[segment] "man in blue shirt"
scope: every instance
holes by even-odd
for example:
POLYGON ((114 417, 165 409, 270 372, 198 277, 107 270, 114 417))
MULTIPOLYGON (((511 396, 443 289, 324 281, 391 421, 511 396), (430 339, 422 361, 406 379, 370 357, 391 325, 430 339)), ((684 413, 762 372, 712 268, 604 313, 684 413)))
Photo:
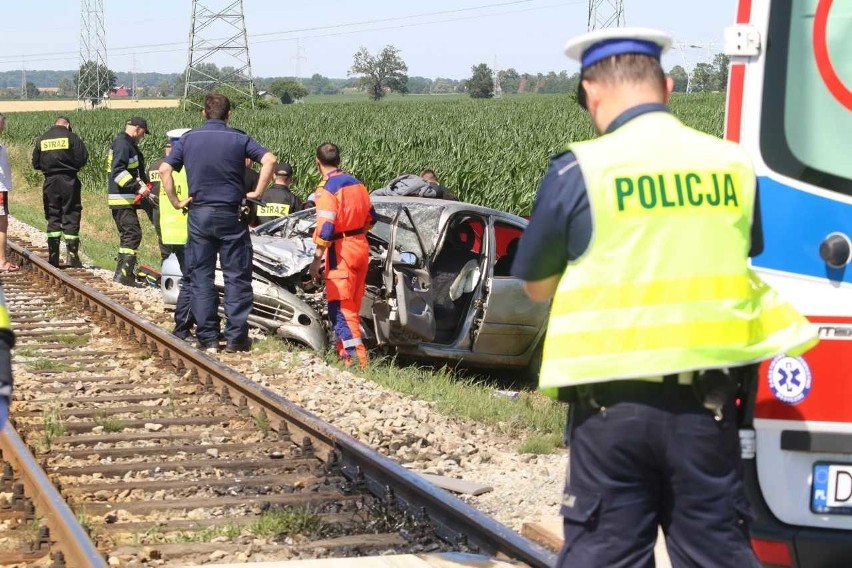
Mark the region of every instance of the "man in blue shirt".
POLYGON ((224 309, 227 320, 224 332, 226 352, 247 351, 251 348, 248 333, 248 316, 253 304, 252 281, 252 249, 247 220, 240 211, 245 198, 261 200, 273 172, 277 157, 243 132, 226 125, 232 111, 229 98, 219 94, 207 94, 202 112, 207 122, 183 135, 160 167, 162 186, 174 208, 189 207, 187 252, 192 312, 196 320, 199 347, 215 354, 219 347, 218 293, 214 285, 214 273, 218 256, 224 278, 224 309), (175 192, 171 176, 172 171, 186 166, 190 197, 179 202, 175 192), (246 157, 262 165, 256 188, 247 194, 243 182, 246 157))

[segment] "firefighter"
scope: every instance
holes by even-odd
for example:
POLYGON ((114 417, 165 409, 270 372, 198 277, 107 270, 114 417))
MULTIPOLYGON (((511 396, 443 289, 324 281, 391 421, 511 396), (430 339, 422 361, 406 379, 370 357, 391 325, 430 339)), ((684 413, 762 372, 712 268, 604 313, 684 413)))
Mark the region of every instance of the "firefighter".
POLYGON ((339 169, 340 155, 338 147, 331 143, 324 143, 317 148, 315 163, 323 177, 315 193, 316 203, 316 226, 313 237, 316 247, 314 259, 310 267, 310 275, 319 281, 322 264, 325 256, 325 279, 329 318, 337 337, 336 345, 339 356, 349 367, 355 354, 362 368, 367 366, 367 354, 361 338, 360 323, 360 308, 364 294, 369 258, 369 249, 366 234, 376 220, 376 213, 371 204, 367 189, 357 178, 339 169))
MULTIPOLYGON (((182 276, 180 283, 180 289, 174 313, 174 328, 172 332, 176 337, 185 340, 189 339, 195 323, 191 310, 188 264, 186 257, 187 227, 187 212, 186 208, 178 209, 168 205, 161 209, 158 218, 162 246, 170 254, 175 254, 182 276)), ((177 199, 181 201, 188 198, 189 192, 186 168, 184 167, 179 170, 174 170, 171 175, 174 189, 177 199)), ((170 154, 171 149, 189 129, 176 129, 167 132, 168 142, 166 148, 166 157, 170 154)), ((161 166, 163 160, 157 160, 161 166)), ((156 177, 159 179, 159 170, 156 177)))
POLYGON ((8 416, 10 403, 13 387, 13 378, 11 360, 11 352, 15 345, 15 336, 12 330, 9 314, 2 291, 2 284, 0 284, 0 431, 5 426, 8 416))
POLYGON ((226 96, 213 93, 206 96, 202 113, 206 120, 203 125, 184 134, 160 167, 162 187, 175 210, 188 207, 187 271, 190 278, 191 311, 196 320, 196 337, 200 348, 212 354, 219 351, 218 293, 214 284, 214 275, 218 258, 224 280, 224 310, 227 320, 224 332, 227 352, 250 351, 251 343, 248 333, 248 318, 253 305, 252 276, 252 245, 248 229, 248 213, 243 206, 246 199, 261 199, 271 178, 276 160, 274 155, 245 133, 226 125, 231 115, 231 102, 226 96), (246 157, 262 165, 256 188, 247 194, 243 185, 246 157), (177 198, 171 175, 174 169, 187 169, 189 197, 181 200, 177 198))
POLYGON ((151 191, 147 197, 141 201, 139 205, 153 225, 158 239, 158 246, 161 258, 161 262, 168 258, 173 251, 171 246, 167 245, 163 242, 161 216, 160 201, 161 187, 159 167, 171 151, 173 142, 171 137, 167 134, 168 137, 163 148, 163 156, 151 163, 147 168, 151 191))
POLYGON ((252 215, 251 225, 258 225, 287 215, 291 213, 302 209, 302 202, 290 189, 293 173, 292 166, 286 162, 281 162, 276 164, 274 172, 274 184, 266 190, 262 203, 254 205, 252 215))
POLYGON ((588 112, 601 137, 570 145, 570 151, 553 157, 538 190, 530 224, 522 236, 512 269, 534 301, 553 301, 540 372, 540 388, 572 403, 567 435, 571 454, 562 507, 564 543, 557 566, 652 566, 658 524, 662 527, 673 566, 758 567, 749 540, 750 509, 743 491, 735 400, 747 373, 743 366, 786 352, 802 352, 816 343, 816 329, 749 270, 748 257, 762 250, 755 171, 741 147, 698 132, 681 124, 665 106, 674 85, 661 69, 660 56, 672 43, 669 34, 641 28, 615 28, 585 34, 567 43, 565 54, 582 62, 578 101, 588 112))
POLYGON ((112 215, 119 232, 120 240, 114 281, 129 286, 136 286, 136 275, 137 251, 142 239, 141 228, 136 210, 142 199, 146 199, 150 191, 148 173, 138 144, 149 132, 146 120, 140 117, 133 117, 126 122, 125 131, 118 134, 111 145, 107 160, 109 165, 108 184, 108 200, 112 215))
POLYGON ((81 198, 81 184, 77 174, 88 162, 88 151, 82 140, 73 132, 68 118, 61 116, 56 118, 54 126, 36 140, 32 156, 32 167, 44 173, 43 196, 44 213, 47 224, 48 261, 52 265, 58 268, 60 261, 60 239, 64 236, 67 254, 67 264, 74 268, 82 267, 79 255, 79 233, 82 207, 81 198))

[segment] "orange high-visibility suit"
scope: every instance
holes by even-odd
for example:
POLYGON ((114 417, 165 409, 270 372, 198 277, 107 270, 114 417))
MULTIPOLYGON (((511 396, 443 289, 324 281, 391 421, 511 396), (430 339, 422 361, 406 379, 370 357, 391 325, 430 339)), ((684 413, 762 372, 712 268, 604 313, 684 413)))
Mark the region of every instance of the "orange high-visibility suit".
POLYGON ((366 188, 357 178, 338 169, 324 178, 316 192, 316 213, 317 221, 313 237, 315 243, 326 248, 325 275, 329 317, 337 338, 336 346, 340 357, 351 365, 352 355, 357 354, 361 368, 367 365, 367 356, 360 332, 360 307, 364 295, 369 257, 369 250, 366 234, 377 218, 366 188))

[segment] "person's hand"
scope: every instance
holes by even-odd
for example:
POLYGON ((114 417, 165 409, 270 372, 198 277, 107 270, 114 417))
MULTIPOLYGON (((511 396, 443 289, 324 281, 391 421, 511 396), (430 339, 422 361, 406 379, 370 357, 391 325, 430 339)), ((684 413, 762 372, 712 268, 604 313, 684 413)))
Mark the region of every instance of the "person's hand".
POLYGON ((255 190, 250 192, 246 194, 246 199, 249 200, 260 201, 262 197, 262 192, 259 192, 255 190))
POLYGON ((191 196, 177 202, 177 204, 173 203, 172 201, 172 206, 176 209, 184 209, 188 207, 192 200, 191 196))
POLYGON ((309 269, 310 274, 313 279, 318 281, 322 279, 321 276, 322 276, 321 271, 323 267, 323 259, 320 257, 314 257, 309 269))

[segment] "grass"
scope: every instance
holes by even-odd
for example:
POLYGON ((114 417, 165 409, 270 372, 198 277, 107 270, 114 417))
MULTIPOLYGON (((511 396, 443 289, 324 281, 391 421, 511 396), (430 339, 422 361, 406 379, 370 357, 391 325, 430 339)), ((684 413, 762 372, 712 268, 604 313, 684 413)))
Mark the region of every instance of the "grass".
POLYGON ((290 509, 278 509, 265 512, 249 526, 249 532, 258 537, 272 537, 280 535, 308 535, 320 533, 324 525, 319 516, 308 509, 302 508, 294 508, 290 509))
POLYGON ((521 454, 551 454, 558 448, 562 446, 562 435, 549 433, 547 434, 534 434, 528 437, 519 447, 517 452, 521 454))
POLYGON ((81 335, 59 332, 53 332, 53 340, 57 343, 73 346, 79 346, 86 345, 90 339, 89 335, 81 335))
POLYGON ((125 426, 122 420, 109 417, 104 414, 99 414, 94 417, 95 423, 103 428, 105 432, 114 433, 120 432, 124 430, 125 426))
POLYGON ((60 413, 61 409, 60 405, 56 403, 44 414, 44 429, 41 440, 41 449, 46 452, 49 452, 52 446, 52 441, 57 437, 64 436, 67 432, 60 413))
POLYGON ((31 361, 27 362, 28 369, 32 371, 66 371, 72 368, 70 365, 61 362, 46 358, 38 358, 31 361))

